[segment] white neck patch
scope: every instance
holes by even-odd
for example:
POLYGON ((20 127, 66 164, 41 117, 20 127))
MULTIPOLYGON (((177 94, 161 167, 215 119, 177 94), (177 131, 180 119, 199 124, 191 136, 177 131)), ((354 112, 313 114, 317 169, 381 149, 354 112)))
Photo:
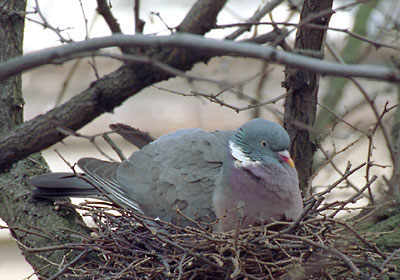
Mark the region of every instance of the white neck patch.
POLYGON ((249 158, 251 157, 246 156, 243 152, 241 148, 234 143, 233 141, 229 141, 229 145, 232 157, 235 159, 234 166, 237 168, 245 167, 250 165, 254 166, 258 166, 262 164, 261 163, 260 161, 254 161, 249 158))

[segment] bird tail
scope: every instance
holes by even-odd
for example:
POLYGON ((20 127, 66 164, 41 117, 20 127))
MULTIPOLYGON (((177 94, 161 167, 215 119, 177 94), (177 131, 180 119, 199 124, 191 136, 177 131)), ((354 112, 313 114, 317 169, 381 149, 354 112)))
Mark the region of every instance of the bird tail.
POLYGON ((100 194, 100 192, 88 182, 84 178, 86 175, 83 174, 79 177, 72 173, 62 172, 56 173, 50 173, 38 175, 33 177, 29 179, 29 183, 36 188, 32 192, 32 196, 35 198, 48 198, 71 197, 87 197, 96 196, 100 194))
POLYGON ((84 174, 77 175, 72 173, 49 173, 36 176, 29 179, 29 183, 36 188, 32 191, 32 197, 37 198, 78 197, 95 197, 104 200, 109 200, 122 207, 133 209, 141 213, 143 213, 137 201, 119 185, 117 178, 117 170, 120 163, 113 162, 109 162, 91 158, 83 158, 78 161, 78 166, 83 170, 84 174))

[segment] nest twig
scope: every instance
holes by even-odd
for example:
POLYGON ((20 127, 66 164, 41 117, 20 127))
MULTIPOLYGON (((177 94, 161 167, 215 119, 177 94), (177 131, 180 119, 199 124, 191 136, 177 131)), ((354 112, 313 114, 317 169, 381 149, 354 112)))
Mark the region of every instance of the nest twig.
MULTIPOLYGON (((263 226, 223 233, 215 233, 205 227, 199 228, 181 227, 151 218, 140 216, 136 213, 118 208, 109 203, 89 202, 74 206, 93 218, 95 226, 91 237, 84 237, 82 244, 75 244, 71 249, 83 251, 76 259, 62 266, 58 275, 62 274, 69 279, 232 279, 325 279, 380 278, 398 275, 398 270, 391 262, 398 259, 398 255, 384 253, 366 238, 364 234, 359 233, 346 222, 325 216, 318 212, 319 203, 317 199, 307 204, 305 215, 296 223, 277 222, 263 226), (78 259, 90 252, 95 252, 100 256, 93 261, 82 264, 78 259)), ((67 249, 67 245, 57 249, 67 249)))

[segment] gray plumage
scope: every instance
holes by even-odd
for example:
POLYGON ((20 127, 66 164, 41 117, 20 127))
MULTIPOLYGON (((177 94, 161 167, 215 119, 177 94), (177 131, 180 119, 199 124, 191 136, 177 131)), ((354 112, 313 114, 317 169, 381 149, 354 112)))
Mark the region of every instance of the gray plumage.
POLYGON ((289 144, 289 138, 285 130, 277 124, 263 119, 255 119, 245 124, 236 131, 218 131, 208 132, 198 129, 182 130, 162 136, 133 153, 129 159, 120 163, 107 162, 91 158, 84 158, 78 161, 78 166, 85 172, 82 179, 66 173, 43 174, 31 179, 31 183, 35 186, 34 197, 62 196, 66 195, 83 196, 92 195, 99 191, 103 193, 120 206, 135 209, 147 215, 184 226, 194 224, 177 213, 176 206, 186 216, 197 221, 208 222, 218 219, 216 231, 228 231, 235 228, 237 223, 237 208, 240 201, 244 202, 242 226, 257 225, 277 220, 294 220, 300 217, 303 208, 301 196, 298 186, 297 174, 287 151, 289 144))

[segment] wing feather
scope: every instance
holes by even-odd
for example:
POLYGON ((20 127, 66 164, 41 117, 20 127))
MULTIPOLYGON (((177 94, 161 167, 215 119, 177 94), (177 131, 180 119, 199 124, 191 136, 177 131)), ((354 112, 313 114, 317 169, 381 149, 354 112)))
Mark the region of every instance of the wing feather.
MULTIPOLYGON (((108 162, 90 158, 84 158, 78 161, 79 167, 87 174, 88 180, 117 204, 132 208, 153 217, 158 217, 167 221, 175 222, 179 219, 176 206, 188 217, 202 221, 207 221, 211 218, 215 218, 212 203, 212 198, 216 180, 220 174, 223 161, 225 156, 227 139, 229 132, 223 131, 207 132, 196 129, 169 134, 145 146, 132 154, 128 161, 117 163, 108 162)), ((180 225, 187 225, 191 223, 186 221, 180 225)))
POLYGON ((175 209, 177 206, 186 216, 203 221, 208 221, 210 217, 215 217, 212 205, 212 197, 216 179, 220 173, 225 150, 228 133, 223 131, 213 132, 207 132, 199 130, 190 130, 190 134, 180 130, 177 135, 171 134, 146 146, 141 150, 134 152, 131 157, 118 168, 116 177, 123 189, 138 201, 142 210, 147 214, 152 216, 170 220, 175 222, 179 217, 175 209))

